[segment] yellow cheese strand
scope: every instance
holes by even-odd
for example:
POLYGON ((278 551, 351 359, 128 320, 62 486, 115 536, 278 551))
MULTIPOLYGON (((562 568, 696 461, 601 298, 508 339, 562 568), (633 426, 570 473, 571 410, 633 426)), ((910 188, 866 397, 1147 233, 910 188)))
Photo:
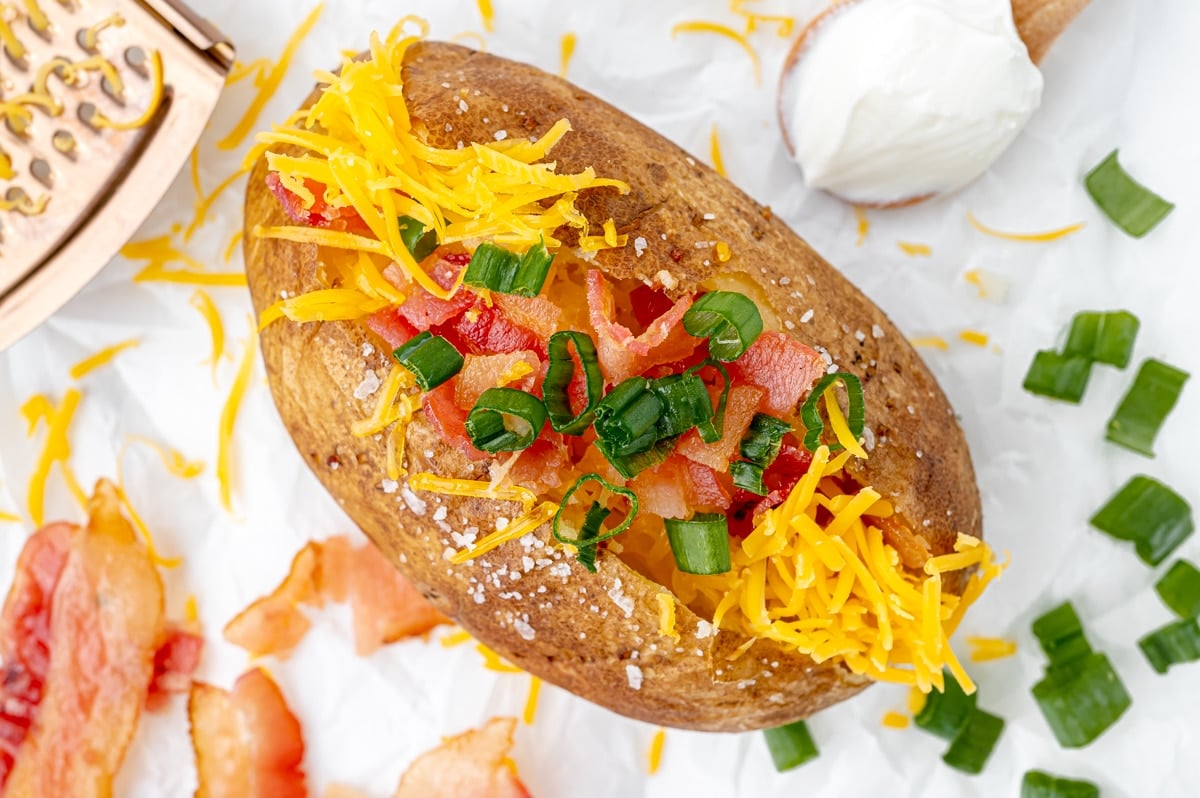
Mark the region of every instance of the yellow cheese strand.
POLYGON ((903 253, 911 257, 927 257, 932 255, 932 248, 927 244, 898 241, 897 246, 903 253))
POLYGON ((217 308, 210 295, 202 289, 197 289, 189 300, 189 304, 199 312, 209 328, 211 341, 211 362, 213 378, 215 383, 219 361, 225 356, 225 333, 223 321, 217 308))
POLYGON ((285 318, 302 323, 322 321, 357 320, 370 315, 386 306, 387 301, 370 298, 355 290, 339 289, 319 290, 277 301, 263 311, 260 317, 259 330, 263 330, 275 321, 285 318))
POLYGON ((489 670, 502 673, 524 673, 523 670, 513 665, 503 658, 493 650, 482 643, 476 643, 476 650, 484 657, 484 667, 489 670))
MULTIPOLYGON (((22 412, 29 424, 30 435, 34 432, 39 421, 45 420, 47 427, 46 439, 30 479, 28 494, 29 514, 34 526, 40 528, 44 523, 44 506, 46 485, 51 467, 56 463, 66 466, 71 456, 71 448, 68 436, 69 428, 82 396, 79 390, 72 388, 66 391, 60 404, 56 406, 44 395, 33 396, 22 407, 22 412)), ((74 483, 77 489, 77 481, 68 477, 68 483, 74 483)))
POLYGON ((990 340, 987 334, 979 331, 971 330, 965 330, 959 333, 960 340, 975 346, 986 347, 990 340))
POLYGON ((131 443, 138 443, 146 446, 156 453, 170 475, 183 479, 192 479, 204 472, 205 464, 201 461, 188 459, 179 451, 165 446, 147 437, 136 435, 130 435, 127 440, 131 443))
POLYGON ((725 25, 706 21, 686 21, 675 24, 672 29, 672 39, 680 33, 709 33, 724 37, 738 44, 748 55, 752 61, 756 86, 761 84, 761 64, 758 54, 745 36, 725 25))
POLYGON ((523 722, 527 725, 532 725, 536 716, 537 707, 542 684, 542 680, 535 676, 531 676, 529 691, 523 711, 523 722))
POLYGON ((1012 640, 999 638, 975 637, 971 636, 965 639, 970 649, 970 659, 974 662, 985 662, 1009 657, 1015 655, 1017 651, 1017 642, 1012 640))
POLYGON ((484 27, 487 32, 494 32, 494 12, 492 0, 477 0, 477 5, 482 21, 484 27))
POLYGON ((218 436, 218 453, 216 470, 222 504, 227 511, 232 511, 231 469, 232 465, 232 438, 239 410, 253 372, 254 358, 257 346, 257 333, 252 326, 251 336, 244 348, 240 365, 228 397, 221 413, 218 436))
POLYGON ((442 477, 426 472, 413 475, 407 483, 412 490, 467 497, 486 498, 499 501, 514 501, 522 504, 526 513, 530 512, 537 499, 536 493, 526 488, 513 485, 498 487, 493 487, 489 482, 442 477))
POLYGON ((857 237, 856 240, 856 247, 861 247, 867 239, 870 228, 870 222, 865 208, 860 205, 854 205, 853 209, 856 220, 857 237))
POLYGON ((449 560, 457 565, 483 555, 508 542, 516 540, 535 530, 552 519, 559 510, 559 504, 547 501, 500 529, 486 536, 471 548, 462 549, 454 554, 449 560))
POLYGON ((827 415, 836 439, 846 451, 863 460, 867 459, 867 453, 851 431, 838 401, 835 386, 831 385, 824 393, 823 397, 827 415))
POLYGON ((119 354, 129 349, 137 347, 141 342, 137 339, 129 339, 105 348, 78 362, 70 368, 69 374, 72 379, 78 380, 95 370, 109 363, 119 354))
POLYGON ((152 84, 152 94, 147 106, 141 115, 131 120, 120 122, 111 119, 98 110, 93 114, 92 123, 95 127, 119 130, 134 130, 145 126, 155 117, 161 105, 164 94, 164 81, 162 55, 158 50, 152 50, 149 55, 149 60, 152 84))
POLYGON ((948 342, 943 338, 939 336, 916 337, 908 340, 913 347, 920 348, 935 348, 944 351, 948 351, 950 347, 948 342))
POLYGON ((910 725, 910 721, 909 717, 894 711, 889 711, 883 717, 881 722, 884 727, 894 729, 902 729, 906 728, 910 725))
POLYGON ((1069 236, 1086 228, 1086 223, 1082 222, 1049 231, 1033 233, 1012 233, 1000 231, 985 225, 976 218, 972 211, 968 211, 967 216, 969 222, 974 229, 986 235, 1011 241, 1041 243, 1055 241, 1069 236))
POLYGON ((681 636, 676 629, 675 597, 668 593, 662 592, 655 595, 659 608, 659 634, 664 637, 668 637, 678 642, 681 636))
POLYGON ((654 775, 660 770, 662 756, 665 743, 665 729, 658 728, 652 738, 647 754, 647 771, 648 775, 654 775))
POLYGON ((560 46, 560 64, 559 77, 565 78, 567 76, 570 64, 575 51, 577 40, 576 33, 569 32, 562 35, 560 46))

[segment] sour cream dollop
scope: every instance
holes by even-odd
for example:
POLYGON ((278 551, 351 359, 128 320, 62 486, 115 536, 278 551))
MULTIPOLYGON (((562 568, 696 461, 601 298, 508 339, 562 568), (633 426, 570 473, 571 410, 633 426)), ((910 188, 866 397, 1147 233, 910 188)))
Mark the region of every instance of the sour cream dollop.
POLYGON ((780 82, 780 114, 786 136, 809 184, 852 202, 886 204, 957 190, 977 178, 1006 150, 1041 103, 1043 80, 1016 31, 1009 0, 864 0, 838 8, 809 31, 794 62, 780 82))

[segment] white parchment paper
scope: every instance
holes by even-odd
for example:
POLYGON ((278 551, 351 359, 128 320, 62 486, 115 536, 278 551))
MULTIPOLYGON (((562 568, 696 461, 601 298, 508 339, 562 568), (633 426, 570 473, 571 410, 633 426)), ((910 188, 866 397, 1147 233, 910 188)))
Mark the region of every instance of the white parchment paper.
MULTIPOLYGON (((646 751, 655 729, 613 715, 554 688, 544 688, 534 724, 519 729, 515 757, 534 795, 591 798, 694 796, 764 798, 803 795, 1017 796, 1022 772, 1033 767, 1094 780, 1108 797, 1200 795, 1200 665, 1155 675, 1135 646, 1137 638, 1171 619, 1151 588, 1159 573, 1087 526, 1089 515, 1134 473, 1154 474, 1200 507, 1200 384, 1189 384, 1149 460, 1104 443, 1103 426, 1134 374, 1098 367, 1082 407, 1055 405, 1022 392, 1022 377, 1035 351, 1058 343, 1073 312, 1083 309, 1130 309, 1143 319, 1134 362, 1153 355, 1200 375, 1197 310, 1200 204, 1199 7, 1188 0, 1096 0, 1047 57, 1045 106, 997 166, 965 192, 911 209, 871 213, 870 234, 860 247, 851 208, 805 188, 786 155, 774 121, 774 80, 789 43, 765 24, 750 38, 763 60, 763 85, 754 86, 750 60, 734 43, 710 35, 670 34, 675 22, 700 18, 743 27, 719 0, 570 2, 495 0, 495 32, 484 34, 489 50, 558 71, 561 35, 579 35, 569 76, 707 160, 709 131, 718 126, 730 177, 778 213, 866 291, 912 336, 943 336, 951 349, 924 353, 963 418, 983 491, 988 539, 1014 563, 968 617, 962 633, 1017 638, 1022 648, 1015 658, 972 667, 981 687, 981 706, 1006 718, 1008 726, 984 775, 967 777, 942 765, 943 743, 917 730, 882 729, 883 713, 904 708, 905 690, 883 685, 810 721, 823 755, 792 774, 776 775, 760 736, 667 732, 661 772, 647 776, 646 751), (1094 646, 1108 653, 1135 701, 1117 727, 1082 752, 1061 750, 1028 693, 1044 662, 1029 631, 1030 619, 1068 596, 1075 601, 1094 646), (1173 215, 1143 241, 1129 239, 1102 217, 1082 188, 1082 175, 1118 145, 1129 171, 1179 206, 1173 215), (1018 244, 985 237, 968 226, 967 210, 998 228, 1031 232, 1085 220, 1085 231, 1053 244, 1018 244), (1002 305, 980 299, 963 274, 976 267, 1006 277, 1011 289, 1002 305), (982 349, 957 340, 968 327, 989 333, 993 345, 982 349), (908 258, 896 242, 928 243, 932 256, 908 258)), ((84 396, 71 432, 74 468, 84 483, 115 474, 118 453, 131 434, 151 437, 209 465, 202 477, 186 482, 167 475, 151 451, 135 444, 124 457, 126 487, 166 553, 184 555, 184 566, 164 573, 171 613, 179 616, 186 596, 195 593, 209 639, 201 677, 227 686, 248 664, 245 655, 220 639, 220 628, 236 612, 277 583, 302 542, 354 529, 306 470, 277 418, 259 365, 236 427, 234 513, 223 511, 214 474, 218 421, 236 366, 233 357, 208 368, 209 335, 184 286, 131 282, 140 265, 118 258, 70 304, 0 358, 0 508, 26 520, 0 525, 0 584, 6 585, 29 525, 26 492, 43 437, 28 438, 18 406, 35 392, 62 397, 70 365, 108 344, 136 336, 142 344, 79 382, 84 396)), ((304 725, 312 791, 338 780, 385 797, 416 754, 494 714, 521 714, 530 678, 485 671, 473 647, 414 642, 393 645, 366 659, 354 657, 346 609, 317 612, 314 630, 288 661, 268 663, 304 725)), ((310 74, 409 12, 427 17, 437 38, 484 31, 476 5, 468 0, 332 0, 258 126, 281 119, 309 92, 310 74)), ((145 716, 117 786, 119 796, 187 796, 195 781, 182 699, 167 712, 145 716)), ((242 61, 276 57, 309 6, 280 0, 194 0, 198 9, 234 38, 242 61)), ((241 116, 255 91, 248 80, 230 88, 199 150, 205 192, 235 170, 242 154, 214 148, 241 116)), ((214 271, 241 269, 240 252, 227 266, 221 258, 240 221, 242 183, 224 195, 185 250, 214 271)), ((191 220, 195 192, 184 174, 138 236, 153 238, 191 220)), ((236 358, 249 332, 249 300, 243 289, 213 288, 236 358)), ((56 473, 50 480, 47 518, 81 516, 56 473)), ((823 6, 819 0, 763 3, 805 21, 823 6)), ((1200 559, 1200 540, 1192 539, 1179 552, 1200 559)))

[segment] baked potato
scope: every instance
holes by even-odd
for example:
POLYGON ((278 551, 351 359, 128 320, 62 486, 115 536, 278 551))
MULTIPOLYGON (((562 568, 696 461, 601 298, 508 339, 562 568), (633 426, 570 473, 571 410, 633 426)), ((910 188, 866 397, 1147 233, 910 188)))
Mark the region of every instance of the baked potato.
MULTIPOLYGON (((866 531, 883 536, 882 557, 919 592, 935 577, 943 600, 937 650, 973 594, 995 570, 986 557, 973 557, 939 575, 928 563, 981 545, 981 509, 967 446, 947 399, 918 355, 883 313, 770 211, 680 148, 594 95, 534 67, 448 43, 399 40, 395 34, 324 80, 292 121, 308 140, 283 131, 263 138, 248 185, 245 209, 245 261, 255 309, 264 318, 261 345, 275 403, 301 455, 346 512, 435 606, 488 646, 528 672, 619 713, 656 724, 701 730, 742 731, 789 723, 855 694, 879 677, 915 683, 890 665, 886 675, 877 662, 891 651, 891 639, 859 654, 806 654, 777 635, 750 633, 725 606, 714 629, 714 607, 691 588, 686 601, 673 593, 673 581, 635 551, 649 533, 615 538, 599 548, 594 573, 554 536, 549 513, 522 516, 530 534, 491 547, 482 545, 492 529, 511 529, 525 510, 519 501, 431 492, 386 476, 398 472, 502 484, 509 455, 481 456, 456 444, 428 402, 417 411, 417 387, 392 447, 386 430, 354 435, 354 424, 377 413, 380 376, 395 371, 388 331, 370 320, 387 301, 376 298, 353 313, 316 311, 307 323, 275 322, 281 303, 334 287, 352 288, 353 258, 371 257, 387 274, 388 257, 344 250, 337 242, 372 238, 370 220, 356 215, 350 183, 337 192, 292 174, 287 192, 276 174, 306 155, 325 169, 312 147, 336 114, 351 114, 361 135, 378 113, 409 127, 420 146, 474 158, 539 140, 565 118, 571 128, 553 144, 555 174, 594 174, 613 180, 565 194, 578 213, 542 236, 559 259, 547 290, 562 314, 557 322, 528 317, 524 324, 593 332, 596 307, 586 304, 582 270, 595 291, 616 290, 608 310, 621 316, 721 289, 749 297, 760 311, 765 335, 778 342, 803 341, 821 351, 818 369, 805 377, 804 395, 827 370, 858 377, 865 396, 867 457, 844 460, 840 486, 872 486, 889 521, 872 523, 866 531), (356 100, 368 82, 352 69, 371 62, 403 91, 356 100), (306 115, 325 91, 339 94, 320 114, 306 115), (297 221, 312 228, 312 235, 279 233, 297 221)), ((570 479, 588 467, 618 479, 583 438, 568 442, 569 461, 544 467, 570 479)), ((492 312, 497 293, 483 291, 466 315, 492 312)), ((787 505, 775 498, 774 520, 788 527, 787 505)), ((609 340, 609 360, 628 350, 628 341, 609 340)), ((423 290, 393 275, 391 280, 405 295, 423 290)), ((542 197, 533 210, 546 213, 562 198, 542 197)), ((464 235, 456 245, 469 253, 481 243, 464 235)), ((941 661, 921 686, 940 685, 941 661)), ((538 491, 559 502, 565 484, 538 491)), ((408 184, 395 201, 424 197, 408 184)), ((778 414, 795 420, 798 400, 778 414)), ((446 224, 467 223, 447 212, 446 224)), ((489 494, 519 499, 521 491, 489 494)))

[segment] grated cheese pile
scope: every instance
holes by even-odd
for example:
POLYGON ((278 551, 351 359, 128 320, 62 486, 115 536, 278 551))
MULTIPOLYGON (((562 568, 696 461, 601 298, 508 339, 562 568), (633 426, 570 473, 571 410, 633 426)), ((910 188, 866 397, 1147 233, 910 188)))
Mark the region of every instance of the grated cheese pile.
MULTIPOLYGON (((509 247, 531 246, 543 240, 550 249, 562 245, 553 233, 565 225, 587 234, 588 222, 574 205, 579 191, 608 186, 625 194, 629 186, 619 181, 597 177, 591 166, 577 174, 557 174, 555 163, 542 161, 572 127, 562 118, 539 140, 516 138, 470 144, 456 150, 428 146, 412 125, 404 99, 401 68, 407 51, 419 38, 405 36, 398 25, 384 41, 372 34, 369 60, 344 60, 340 73, 318 72, 323 94, 309 110, 294 115, 292 124, 260 135, 251 160, 266 148, 268 164, 283 184, 311 208, 316 199, 305 180, 326 186, 322 200, 333 208, 354 208, 373 236, 301 226, 257 229, 258 236, 312 243, 382 256, 400 265, 407 275, 436 297, 448 298, 459 286, 444 289, 420 268, 403 242, 396 218, 408 215, 435 232, 441 244, 490 240, 509 247), (281 146, 298 147, 307 152, 296 156, 270 150, 281 146)), ((601 237, 605 246, 617 246, 615 231, 601 237)), ((459 107, 469 109, 468 99, 460 97, 459 107)))

